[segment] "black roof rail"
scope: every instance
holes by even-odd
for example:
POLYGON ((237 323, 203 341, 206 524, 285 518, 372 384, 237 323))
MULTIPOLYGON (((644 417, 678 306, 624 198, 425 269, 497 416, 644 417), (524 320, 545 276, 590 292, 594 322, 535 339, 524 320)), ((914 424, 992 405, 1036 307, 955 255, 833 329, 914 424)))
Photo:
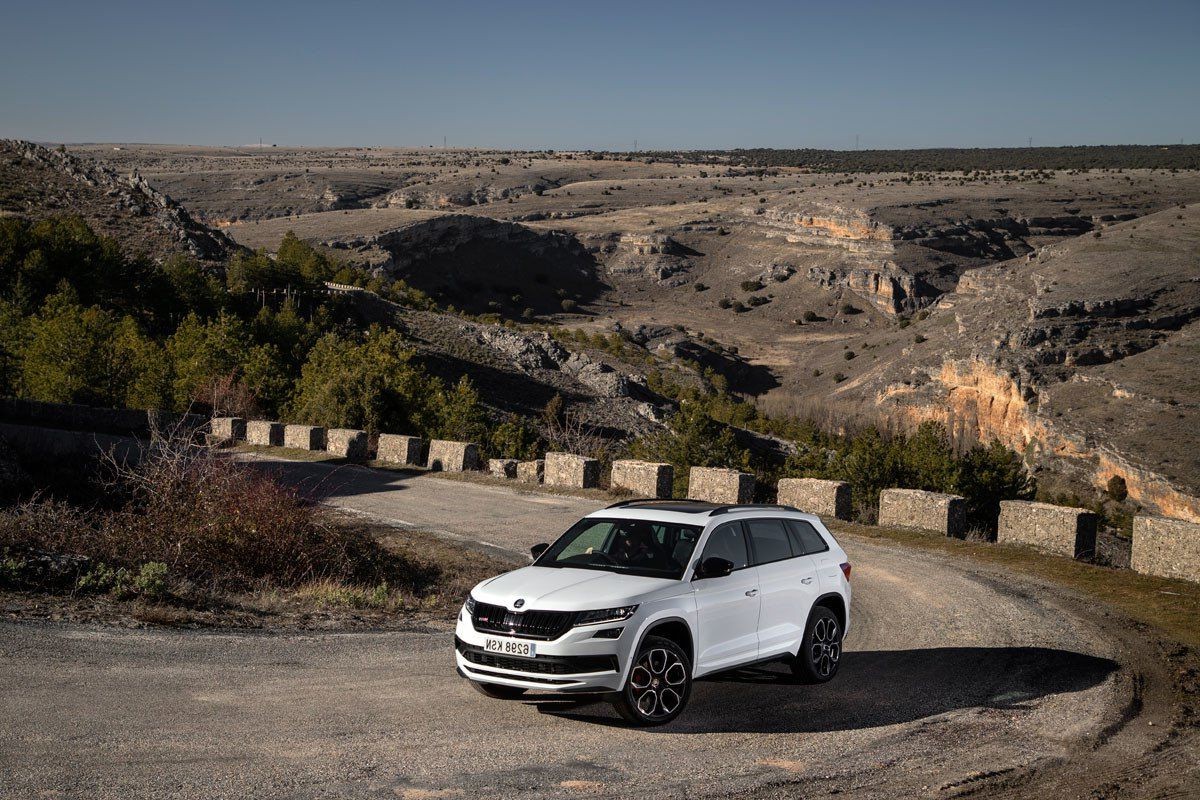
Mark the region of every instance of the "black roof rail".
POLYGON ((712 516, 743 510, 753 510, 757 509, 787 511, 800 513, 800 510, 790 505, 768 504, 731 504, 719 506, 708 513, 712 516))
POLYGON ((695 506, 697 512, 711 510, 715 505, 707 501, 687 499, 661 498, 636 498, 618 501, 606 507, 608 509, 626 507, 633 505, 660 506, 695 506))
POLYGON ((606 506, 609 509, 622 507, 637 503, 652 501, 650 498, 636 498, 632 499, 625 499, 606 506))

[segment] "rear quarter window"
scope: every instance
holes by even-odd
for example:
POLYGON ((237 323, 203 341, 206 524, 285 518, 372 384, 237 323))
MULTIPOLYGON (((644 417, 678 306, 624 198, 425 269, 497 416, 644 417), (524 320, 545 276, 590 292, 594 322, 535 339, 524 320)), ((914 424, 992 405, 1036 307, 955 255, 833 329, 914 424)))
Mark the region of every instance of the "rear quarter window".
POLYGON ((788 519, 787 524, 793 545, 799 553, 810 554, 828 551, 830 549, 827 540, 809 523, 802 520, 794 520, 788 519))

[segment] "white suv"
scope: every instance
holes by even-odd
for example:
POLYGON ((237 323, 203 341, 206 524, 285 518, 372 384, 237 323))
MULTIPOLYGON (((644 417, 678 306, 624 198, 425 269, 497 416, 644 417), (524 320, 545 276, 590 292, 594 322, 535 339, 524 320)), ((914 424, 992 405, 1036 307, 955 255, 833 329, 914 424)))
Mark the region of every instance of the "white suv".
POLYGON ((810 682, 827 682, 837 673, 843 637, 849 628, 850 566, 845 553, 817 516, 782 506, 719 505, 690 501, 635 500, 616 504, 584 517, 552 544, 533 547, 534 564, 479 583, 471 592, 459 615, 455 640, 457 671, 488 696, 510 698, 529 690, 568 693, 608 693, 622 716, 638 725, 662 724, 676 717, 686 705, 694 678, 754 662, 787 659, 798 676, 810 682))

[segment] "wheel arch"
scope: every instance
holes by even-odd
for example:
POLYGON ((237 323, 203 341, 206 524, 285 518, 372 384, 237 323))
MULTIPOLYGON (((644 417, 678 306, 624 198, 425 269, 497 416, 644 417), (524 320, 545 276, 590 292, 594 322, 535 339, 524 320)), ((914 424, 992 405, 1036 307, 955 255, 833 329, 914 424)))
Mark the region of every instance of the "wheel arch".
MULTIPOLYGON (((818 597, 814 602, 812 608, 823 607, 827 608, 833 612, 838 618, 839 623, 843 631, 848 630, 848 610, 846 606, 845 598, 839 593, 835 592, 829 592, 818 597)), ((810 617, 812 612, 810 608, 810 617)))
POLYGON ((635 654, 648 636, 656 635, 674 642, 680 646, 688 656, 692 669, 695 669, 696 658, 694 638, 689 624, 683 617, 671 616, 655 620, 644 630, 633 652, 635 654))

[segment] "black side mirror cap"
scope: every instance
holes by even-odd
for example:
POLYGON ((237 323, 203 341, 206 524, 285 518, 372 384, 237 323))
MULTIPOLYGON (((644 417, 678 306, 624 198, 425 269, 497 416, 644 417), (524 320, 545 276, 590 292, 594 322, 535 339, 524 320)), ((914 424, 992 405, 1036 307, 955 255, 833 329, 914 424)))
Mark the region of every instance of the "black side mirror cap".
POLYGON ((697 579, 703 579, 723 577, 731 574, 735 566, 733 562, 724 558, 714 556, 705 559, 701 561, 696 570, 694 576, 697 579))
POLYGON ((532 556, 535 560, 548 549, 549 545, 548 543, 539 543, 531 547, 530 550, 532 556))

